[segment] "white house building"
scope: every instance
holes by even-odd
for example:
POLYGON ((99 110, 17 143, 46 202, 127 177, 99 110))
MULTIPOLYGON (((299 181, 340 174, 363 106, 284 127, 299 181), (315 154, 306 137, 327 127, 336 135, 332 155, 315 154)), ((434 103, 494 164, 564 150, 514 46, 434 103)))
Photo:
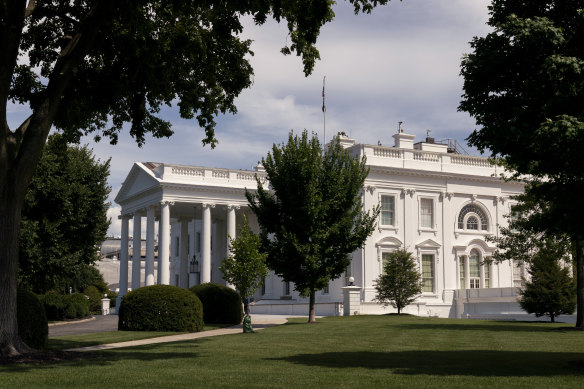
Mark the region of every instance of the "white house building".
MULTIPOLYGON (((352 253, 352 262, 345 276, 331 282, 327 289, 317 292, 316 315, 392 312, 392 307, 383 307, 375 302, 375 280, 381 275, 384 259, 393 250, 402 246, 415 254, 424 283, 423 294, 404 312, 441 317, 493 317, 523 313, 516 301, 516 287, 521 281, 522 267, 509 262, 486 265, 483 260, 491 256, 496 247, 485 238, 498 234, 499 227, 507 224, 504 216, 510 212, 511 197, 524 191, 521 183, 498 179, 503 170, 485 158, 457 154, 446 145, 435 143, 430 137, 424 142, 414 143, 414 136, 400 132, 394 136, 394 147, 360 144, 340 134, 342 145, 355 157, 366 157, 370 171, 362 192, 365 210, 381 205, 381 211, 375 232, 368 239, 363 248, 352 253), (354 286, 348 286, 350 276, 354 279, 354 286)), ((128 247, 128 231, 131 218, 134 226, 134 239, 140 239, 144 224, 146 239, 145 272, 142 281, 138 270, 128 275, 128 261, 132 260, 123 249, 120 253, 120 297, 129 289, 157 283, 177 285, 184 288, 210 281, 225 284, 218 267, 228 254, 228 236, 236 237, 236 228, 245 213, 252 227, 257 230, 257 221, 247 205, 244 189, 255 190, 255 177, 265 180, 266 176, 260 164, 255 171, 235 170, 146 162, 135 163, 115 200, 122 208, 122 247, 128 247), (158 272, 154 272, 155 240, 159 246, 158 272)), ((308 300, 300 297, 293 287, 271 274, 257 293, 251 310, 257 313, 307 314, 308 300)))

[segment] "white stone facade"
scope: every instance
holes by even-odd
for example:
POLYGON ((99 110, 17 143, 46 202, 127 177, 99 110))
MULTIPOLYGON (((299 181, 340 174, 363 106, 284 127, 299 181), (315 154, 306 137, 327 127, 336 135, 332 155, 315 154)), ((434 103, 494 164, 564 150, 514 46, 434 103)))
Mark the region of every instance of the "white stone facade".
MULTIPOLYGON (((485 158, 449 153, 446 145, 434 143, 430 140, 414 144, 412 135, 397 133, 393 147, 360 144, 341 135, 341 142, 353 156, 366 157, 370 172, 363 189, 363 201, 366 211, 381 205, 382 209, 377 227, 362 249, 353 253, 351 266, 346 275, 331 282, 327 290, 317 292, 317 315, 343 314, 343 288, 347 286, 349 276, 354 277, 356 286, 360 287, 360 313, 380 313, 393 311, 374 302, 374 283, 381 273, 384 255, 399 247, 404 247, 413 253, 425 282, 424 292, 416 302, 404 311, 414 314, 447 317, 474 317, 521 313, 516 301, 515 286, 521 275, 511 263, 482 265, 483 260, 492 255, 495 248, 485 237, 498 234, 499 226, 507 224, 504 215, 509 213, 512 196, 522 192, 521 183, 504 181, 497 177, 504 172, 485 158)), ((244 212, 253 229, 258 230, 256 219, 247 206, 244 192, 255 188, 255 175, 266 179, 260 165, 255 172, 153 163, 135 163, 116 199, 122 207, 122 234, 128 234, 129 219, 134 217, 134 228, 145 228, 147 244, 145 284, 160 283, 188 287, 198 283, 211 281, 225 284, 218 267, 228 253, 228 235, 234 237, 244 212), (153 268, 155 240, 159 242, 159 279, 154 281, 153 268)), ((269 313, 306 314, 309 302, 271 273, 261 291, 256 294, 252 312, 269 313)), ((127 268, 128 255, 120 252, 120 294, 124 295, 129 285, 140 285, 135 277, 128 279, 127 268)))

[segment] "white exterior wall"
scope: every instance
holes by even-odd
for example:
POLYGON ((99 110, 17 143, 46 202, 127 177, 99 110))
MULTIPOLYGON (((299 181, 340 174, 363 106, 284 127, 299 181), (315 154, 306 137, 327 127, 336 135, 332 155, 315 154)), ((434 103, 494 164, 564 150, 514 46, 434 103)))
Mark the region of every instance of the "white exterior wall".
MULTIPOLYGON (((479 252, 481 260, 491 255, 495 248, 485 237, 498 234, 498 227, 507 224, 504 215, 509 213, 510 197, 523 191, 520 183, 502 181, 496 177, 503 172, 500 167, 490 165, 487 159, 445 153, 445 146, 412 142, 413 135, 397 134, 394 138, 403 148, 357 144, 348 138, 340 139, 353 156, 366 157, 370 171, 362 191, 364 208, 370 210, 379 205, 382 196, 394 196, 394 224, 378 226, 362 247, 352 254, 351 273, 361 290, 361 313, 380 313, 393 311, 374 302, 376 280, 382 272, 382 254, 403 247, 413 253, 421 270, 422 254, 433 255, 433 291, 424 292, 416 303, 406 308, 405 312, 429 316, 458 317, 499 310, 513 311, 516 298, 500 291, 513 287, 513 267, 509 262, 490 266, 489 290, 467 294, 468 276, 463 286, 459 279, 459 256, 468 256, 473 249, 479 252), (466 204, 476 204, 483 210, 488 222, 488 231, 458 229, 458 215, 466 204), (431 199, 433 221, 431 227, 421 227, 420 203, 424 199, 431 199)), ((162 201, 170 204, 171 229, 170 252, 171 269, 170 283, 175 285, 180 269, 180 251, 175 246, 181 230, 180 220, 188 219, 189 250, 188 262, 196 255, 201 271, 202 255, 202 241, 197 252, 197 233, 202 233, 202 208, 211 208, 211 281, 225 284, 218 267, 225 257, 227 248, 227 216, 230 209, 236 209, 236 225, 240 225, 244 212, 253 230, 259 231, 256 219, 247 206, 244 191, 255 187, 255 172, 150 163, 136 163, 115 200, 122 206, 122 214, 129 216, 155 206, 157 218, 162 201)), ((285 295, 283 281, 271 273, 266 280, 264 293, 257 291, 252 313, 305 313, 302 307, 308 307, 308 299, 300 297, 291 284, 290 294, 285 295)), ((340 314, 346 280, 344 275, 330 283, 328 293, 316 292, 317 314, 340 314)), ((200 274, 189 272, 189 287, 200 281, 200 274)), ((482 270, 480 280, 483 289, 484 274, 482 270)), ((259 169, 257 173, 261 178, 265 174, 259 169)))

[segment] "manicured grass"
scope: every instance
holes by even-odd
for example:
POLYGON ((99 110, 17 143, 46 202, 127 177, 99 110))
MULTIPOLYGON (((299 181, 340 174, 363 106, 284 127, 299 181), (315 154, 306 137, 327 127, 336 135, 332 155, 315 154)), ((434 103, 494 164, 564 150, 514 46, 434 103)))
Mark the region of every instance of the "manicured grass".
POLYGON ((0 387, 64 387, 69 388, 135 387, 274 388, 304 388, 325 387, 376 388, 380 387, 443 388, 469 387, 508 388, 580 388, 584 382, 584 332, 557 330, 562 324, 498 322, 387 316, 327 317, 314 324, 305 324, 302 320, 250 334, 235 334, 160 345, 153 345, 100 352, 92 359, 37 365, 16 365, 0 366, 0 387))

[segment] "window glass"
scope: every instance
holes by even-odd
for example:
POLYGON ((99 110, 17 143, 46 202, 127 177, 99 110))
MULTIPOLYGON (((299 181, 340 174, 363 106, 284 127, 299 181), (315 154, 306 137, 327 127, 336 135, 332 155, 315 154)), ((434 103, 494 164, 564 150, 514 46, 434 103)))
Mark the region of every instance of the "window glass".
POLYGON ((421 216, 421 227, 432 228, 433 226, 433 199, 421 199, 420 205, 421 209, 420 208, 421 216))
POLYGON ((434 292, 434 261, 433 255, 423 254, 422 257, 422 272, 423 288, 423 292, 434 292))
POLYGON ((465 258, 464 256, 460 256, 459 258, 460 278, 460 287, 461 289, 465 289, 466 288, 465 279, 465 258))
POLYGON ((465 229, 472 230, 478 230, 478 220, 476 217, 472 216, 470 216, 467 220, 467 228, 465 229))
POLYGON ((390 253, 388 252, 383 252, 382 255, 382 268, 381 273, 384 274, 385 272, 385 266, 389 258, 390 253))
POLYGON ((470 284, 470 288, 480 288, 480 258, 478 253, 476 250, 472 250, 469 259, 469 268, 470 284))
POLYGON ((469 224, 467 219, 467 224, 465 227, 464 222, 465 216, 472 213, 473 215, 470 217, 475 217, 476 223, 473 223, 473 227, 476 224, 476 230, 488 231, 488 219, 483 209, 475 204, 469 204, 464 206, 460 212, 458 218, 458 229, 469 229, 469 224))
POLYGON ((395 203, 394 196, 381 196, 381 225, 394 225, 395 203))

